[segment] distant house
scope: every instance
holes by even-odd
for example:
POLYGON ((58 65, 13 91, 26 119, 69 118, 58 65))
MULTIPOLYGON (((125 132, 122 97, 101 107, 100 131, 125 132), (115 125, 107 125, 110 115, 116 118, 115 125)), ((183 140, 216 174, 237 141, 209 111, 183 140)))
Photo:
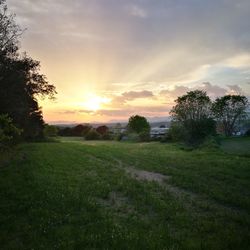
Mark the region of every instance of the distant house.
POLYGON ((166 135, 167 132, 169 128, 163 127, 153 127, 152 129, 151 127, 150 134, 151 138, 160 138, 166 135))

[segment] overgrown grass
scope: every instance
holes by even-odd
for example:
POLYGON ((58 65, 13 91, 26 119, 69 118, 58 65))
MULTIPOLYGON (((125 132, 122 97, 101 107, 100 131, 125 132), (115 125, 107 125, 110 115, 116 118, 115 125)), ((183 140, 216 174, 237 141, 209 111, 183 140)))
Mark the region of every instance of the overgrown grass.
POLYGON ((149 143, 91 142, 78 141, 73 142, 24 144, 18 148, 18 157, 10 162, 7 167, 0 168, 0 243, 1 249, 216 249, 249 249, 250 240, 250 158, 225 153, 221 150, 213 151, 206 149, 187 151, 181 150, 177 145, 171 144, 149 143), (134 168, 166 176, 164 183, 136 179, 128 173, 127 168, 134 168))
POLYGON ((237 137, 233 138, 227 138, 223 140, 222 140, 221 144, 222 148, 225 152, 227 152, 231 154, 246 155, 250 156, 250 137, 237 137))

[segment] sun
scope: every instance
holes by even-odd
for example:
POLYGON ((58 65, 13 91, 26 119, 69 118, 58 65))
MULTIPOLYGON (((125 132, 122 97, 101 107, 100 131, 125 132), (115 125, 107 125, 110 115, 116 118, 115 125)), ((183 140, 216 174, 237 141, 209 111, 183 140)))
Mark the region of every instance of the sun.
POLYGON ((105 97, 101 97, 97 95, 93 94, 88 94, 85 99, 83 105, 86 109, 92 111, 96 111, 100 109, 101 109, 103 104, 106 104, 110 102, 110 99, 105 97))

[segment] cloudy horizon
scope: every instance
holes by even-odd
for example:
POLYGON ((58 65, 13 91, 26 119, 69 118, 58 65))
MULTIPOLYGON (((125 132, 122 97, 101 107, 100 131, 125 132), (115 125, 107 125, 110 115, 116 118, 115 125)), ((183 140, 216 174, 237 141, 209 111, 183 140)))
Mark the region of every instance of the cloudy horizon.
POLYGON ((41 61, 41 70, 47 77, 50 82, 56 86, 58 93, 56 101, 42 100, 41 105, 43 109, 44 117, 47 122, 65 121, 72 122, 107 122, 113 120, 125 120, 130 116, 138 113, 147 117, 167 117, 176 97, 194 89, 205 90, 213 99, 220 95, 241 93, 250 97, 250 1, 246 0, 174 0, 94 0, 90 1, 80 0, 30 1, 7 0, 9 11, 17 14, 16 19, 18 24, 27 29, 24 33, 21 40, 22 49, 35 59, 41 61))

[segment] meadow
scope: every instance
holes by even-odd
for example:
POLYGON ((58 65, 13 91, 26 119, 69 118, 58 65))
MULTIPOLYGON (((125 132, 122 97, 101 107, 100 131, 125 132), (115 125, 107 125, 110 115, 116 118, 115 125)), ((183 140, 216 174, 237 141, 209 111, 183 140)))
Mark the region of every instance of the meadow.
POLYGON ((79 138, 61 138, 59 142, 49 143, 27 143, 19 145, 12 157, 1 162, 0 173, 0 241, 1 249, 173 249, 234 249, 250 249, 250 138, 224 140, 219 149, 209 148, 186 150, 179 145, 155 142, 147 143, 131 143, 91 141, 87 142, 79 138))

